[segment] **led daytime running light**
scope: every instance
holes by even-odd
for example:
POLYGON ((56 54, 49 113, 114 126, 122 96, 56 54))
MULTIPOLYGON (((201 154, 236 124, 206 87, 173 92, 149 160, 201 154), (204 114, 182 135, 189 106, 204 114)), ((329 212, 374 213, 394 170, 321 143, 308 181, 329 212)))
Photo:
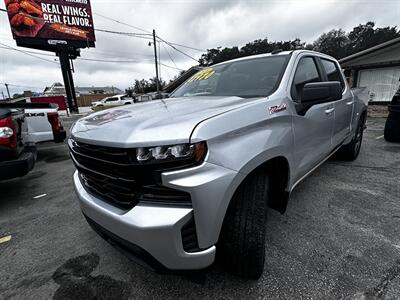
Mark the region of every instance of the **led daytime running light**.
POLYGON ((204 158, 207 148, 204 142, 203 143, 193 144, 194 145, 186 144, 182 144, 167 146, 145 147, 141 147, 136 149, 136 158, 138 162, 147 162, 153 160, 179 159, 193 157, 197 162, 204 158))

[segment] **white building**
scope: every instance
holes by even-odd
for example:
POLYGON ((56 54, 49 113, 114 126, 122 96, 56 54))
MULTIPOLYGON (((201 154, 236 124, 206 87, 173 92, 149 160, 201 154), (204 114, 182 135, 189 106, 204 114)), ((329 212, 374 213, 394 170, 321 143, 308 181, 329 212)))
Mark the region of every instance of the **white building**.
POLYGON ((377 103, 386 103, 390 102, 393 96, 399 87, 400 81, 400 37, 383 43, 341 59, 339 61, 341 65, 345 70, 346 77, 349 77, 352 87, 367 87, 370 102, 377 103))

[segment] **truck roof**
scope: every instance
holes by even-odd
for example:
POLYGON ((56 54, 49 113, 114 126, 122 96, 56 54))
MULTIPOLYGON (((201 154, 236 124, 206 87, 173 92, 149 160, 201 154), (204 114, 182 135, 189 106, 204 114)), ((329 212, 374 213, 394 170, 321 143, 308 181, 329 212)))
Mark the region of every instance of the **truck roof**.
POLYGON ((22 109, 6 108, 1 108, 0 106, 0 119, 10 116, 14 114, 23 112, 23 110, 22 109))
POLYGON ((44 108, 58 108, 58 105, 53 103, 0 103, 0 109, 13 109, 18 108, 25 109, 44 108))
POLYGON ((227 61, 222 62, 214 65, 213 66, 221 65, 229 62, 240 61, 248 60, 256 58, 266 57, 273 56, 282 56, 292 54, 308 53, 310 54, 322 56, 332 59, 336 60, 335 58, 320 52, 312 51, 313 50, 298 49, 300 50, 296 50, 284 51, 260 54, 248 56, 238 58, 227 61))

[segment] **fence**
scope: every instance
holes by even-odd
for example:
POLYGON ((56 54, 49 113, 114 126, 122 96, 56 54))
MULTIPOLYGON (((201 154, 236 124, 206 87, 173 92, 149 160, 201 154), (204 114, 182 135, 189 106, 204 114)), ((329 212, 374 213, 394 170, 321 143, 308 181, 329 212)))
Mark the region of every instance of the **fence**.
POLYGON ((82 95, 78 97, 77 96, 78 107, 91 106, 91 103, 95 101, 98 101, 107 97, 113 96, 115 94, 94 94, 90 95, 82 95))

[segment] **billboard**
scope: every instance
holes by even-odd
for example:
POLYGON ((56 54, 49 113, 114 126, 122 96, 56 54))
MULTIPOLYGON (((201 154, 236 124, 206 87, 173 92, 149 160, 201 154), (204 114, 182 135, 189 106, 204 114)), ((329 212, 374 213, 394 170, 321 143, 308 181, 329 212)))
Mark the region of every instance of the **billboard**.
POLYGON ((8 15, 13 36, 19 46, 23 46, 27 47, 53 51, 62 47, 80 48, 89 47, 94 47, 95 37, 91 8, 89 0, 5 0, 8 15))

